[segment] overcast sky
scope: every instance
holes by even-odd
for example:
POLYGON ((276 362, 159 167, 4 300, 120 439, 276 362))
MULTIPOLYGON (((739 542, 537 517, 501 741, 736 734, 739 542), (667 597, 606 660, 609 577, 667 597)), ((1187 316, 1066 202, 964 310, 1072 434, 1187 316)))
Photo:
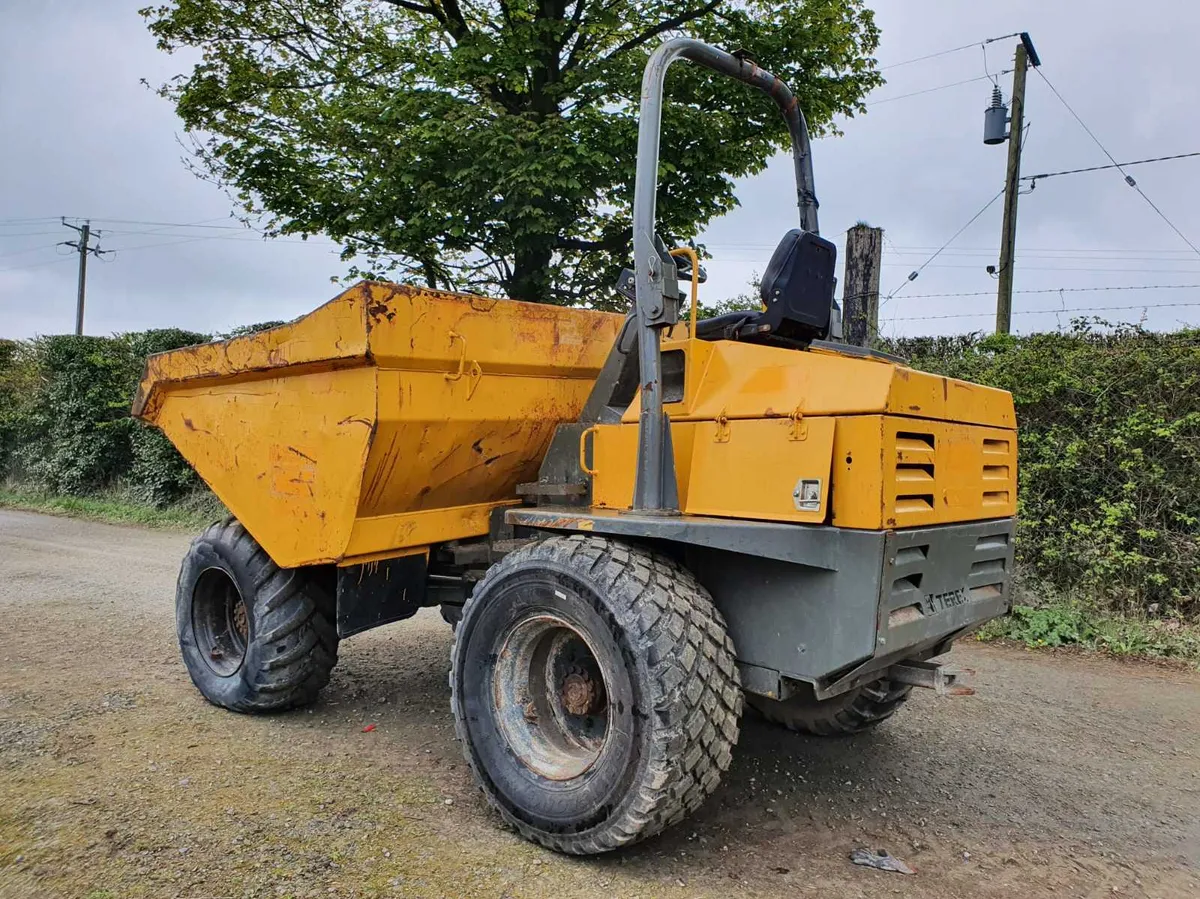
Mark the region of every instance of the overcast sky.
MULTIPOLYGON (((92 334, 170 326, 217 332, 240 324, 302 315, 337 292, 328 279, 344 270, 328 241, 266 241, 230 227, 228 197, 185 171, 177 138, 182 129, 170 106, 138 82, 158 83, 178 71, 182 61, 159 53, 135 11, 146 0, 0 0, 0 337, 71 331, 74 320, 76 258, 55 242, 75 236, 56 222, 59 215, 91 217, 112 255, 89 264, 86 332, 92 334), (222 226, 183 228, 146 222, 222 226)), ((882 309, 885 334, 953 333, 991 327, 995 282, 984 269, 998 254, 1001 203, 997 201, 910 284, 904 280, 989 201, 1003 186, 1006 147, 982 144, 982 113, 991 95, 979 46, 902 66, 896 63, 1016 31, 1030 31, 1049 79, 1119 162, 1200 150, 1200 84, 1194 75, 1200 5, 1180 0, 1072 0, 990 3, 955 0, 878 0, 874 4, 883 35, 878 57, 889 83, 870 96, 868 114, 841 124, 846 134, 816 144, 815 163, 823 233, 842 244, 845 229, 860 219, 887 229, 882 294, 904 287, 882 309), (902 96, 968 79, 982 79, 916 96, 902 96)), ((1068 325, 1072 308, 1110 307, 1104 317, 1167 329, 1200 322, 1200 288, 1085 291, 1081 288, 1200 284, 1200 259, 1116 171, 1052 178, 1021 198, 1014 327, 1024 332, 1068 325)), ((795 219, 790 163, 785 156, 739 187, 740 208, 710 226, 703 238, 714 255, 704 296, 712 301, 739 292, 795 219)), ((1029 73, 1025 175, 1107 163, 1106 158, 1036 73, 1029 73)), ((1200 245, 1200 157, 1129 169, 1146 194, 1193 243, 1200 245)), ((1015 38, 987 45, 988 71, 1010 69, 1015 38)), ((1007 98, 1012 75, 999 77, 1007 98)))

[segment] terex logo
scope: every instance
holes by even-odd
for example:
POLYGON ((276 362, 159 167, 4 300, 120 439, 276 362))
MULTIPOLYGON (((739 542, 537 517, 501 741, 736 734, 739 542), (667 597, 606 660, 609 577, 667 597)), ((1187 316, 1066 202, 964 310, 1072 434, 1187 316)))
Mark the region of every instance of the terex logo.
POLYGON ((925 594, 924 603, 930 613, 936 613, 943 610, 966 603, 970 597, 965 586, 948 592, 925 594))

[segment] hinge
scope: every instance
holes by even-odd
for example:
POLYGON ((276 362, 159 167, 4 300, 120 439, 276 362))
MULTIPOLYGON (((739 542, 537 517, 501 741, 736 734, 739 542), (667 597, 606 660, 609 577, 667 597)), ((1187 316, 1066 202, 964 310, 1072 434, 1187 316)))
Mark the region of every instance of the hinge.
POLYGON ((798 405, 790 415, 789 439, 793 441, 801 441, 806 440, 808 433, 808 427, 801 409, 798 405))
POLYGON ((730 429, 728 419, 723 409, 717 416, 715 420, 716 426, 714 441, 718 443, 727 443, 730 439, 730 429))

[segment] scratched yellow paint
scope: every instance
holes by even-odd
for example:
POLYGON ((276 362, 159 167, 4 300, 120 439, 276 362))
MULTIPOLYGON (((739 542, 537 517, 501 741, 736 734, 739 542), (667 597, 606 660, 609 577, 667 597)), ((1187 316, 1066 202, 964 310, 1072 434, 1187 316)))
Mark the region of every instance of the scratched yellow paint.
MULTIPOLYGON (((492 510, 516 502, 515 485, 533 479, 558 424, 576 420, 621 326, 621 316, 364 282, 296 322, 257 334, 159 355, 149 359, 133 412, 162 429, 218 495, 279 564, 352 563, 420 551, 432 544, 486 534, 492 510)), ((692 342, 681 324, 663 341, 663 351, 685 353, 682 400, 668 405, 683 513, 868 528, 906 527, 1013 515, 1016 501, 1015 413, 1009 393, 917 371, 900 364, 821 349, 806 352, 727 341, 692 342)), ((594 428, 594 504, 617 512, 633 502, 638 404, 636 397, 621 422, 594 428)))
MULTIPOLYGON (((674 420, 714 420, 723 413, 728 419, 786 417, 798 409, 806 416, 882 413, 1015 429, 1015 412, 1009 392, 919 371, 882 359, 858 357, 830 350, 802 351, 730 341, 707 342, 678 339, 663 341, 663 351, 680 350, 687 354, 684 400, 666 407, 674 420)), ((627 422, 637 421, 639 403, 633 402, 623 418, 627 422)))
MULTIPOLYGON (((866 529, 909 527, 1013 516, 1016 512, 1016 447, 1015 412, 1009 392, 917 371, 895 362, 820 349, 804 352, 745 343, 691 341, 677 328, 662 350, 685 352, 683 400, 668 405, 681 509, 686 513, 738 518, 819 523, 866 529), (793 494, 804 480, 820 482, 817 508, 797 507, 793 494)), ((619 424, 595 429, 593 495, 597 507, 617 510, 630 508, 635 480, 639 400, 635 399, 619 424)))
POLYGON ((365 282, 352 288, 299 321, 257 334, 158 355, 149 360, 134 405, 134 414, 161 428, 225 504, 279 564, 286 566, 376 558, 432 543, 486 534, 491 509, 514 501, 516 483, 533 479, 557 424, 576 419, 620 327, 622 316, 365 282))

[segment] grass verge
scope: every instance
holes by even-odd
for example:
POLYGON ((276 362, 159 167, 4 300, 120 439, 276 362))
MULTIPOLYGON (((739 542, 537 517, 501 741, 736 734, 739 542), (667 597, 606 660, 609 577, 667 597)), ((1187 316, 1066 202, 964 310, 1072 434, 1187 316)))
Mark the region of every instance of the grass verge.
POLYGON ((1039 606, 1015 605, 1011 615, 988 623, 977 633, 980 641, 1007 640, 1021 643, 1029 648, 1076 647, 1102 652, 1117 657, 1177 660, 1200 666, 1200 626, 1175 619, 1157 619, 1117 616, 1068 600, 1055 600, 1039 606))
POLYGON ((156 508, 138 499, 132 491, 124 488, 112 488, 96 495, 83 497, 58 495, 27 486, 10 484, 0 485, 0 507, 47 513, 105 522, 184 531, 198 530, 228 514, 224 507, 210 492, 200 491, 167 508, 156 508))

